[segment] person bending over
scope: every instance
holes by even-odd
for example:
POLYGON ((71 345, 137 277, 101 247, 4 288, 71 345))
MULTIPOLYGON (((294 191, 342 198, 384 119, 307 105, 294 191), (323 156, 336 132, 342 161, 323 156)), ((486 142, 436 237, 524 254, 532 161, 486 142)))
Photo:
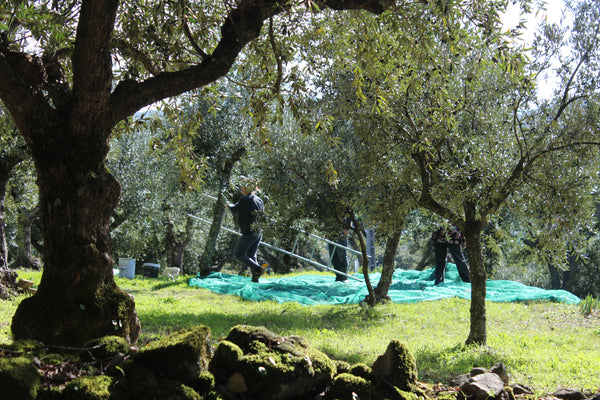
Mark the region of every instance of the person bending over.
POLYGON ((465 244, 464 236, 456 226, 450 226, 448 227, 441 227, 432 234, 432 239, 434 243, 436 265, 435 268, 435 286, 444 281, 447 253, 450 253, 456 265, 462 281, 466 282, 470 282, 470 278, 469 269, 462 251, 465 244))

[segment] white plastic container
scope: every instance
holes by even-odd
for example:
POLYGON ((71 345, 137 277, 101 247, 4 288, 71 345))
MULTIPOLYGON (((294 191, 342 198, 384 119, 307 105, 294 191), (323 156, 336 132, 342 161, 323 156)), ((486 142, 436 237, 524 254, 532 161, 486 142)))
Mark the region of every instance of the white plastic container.
POLYGON ((120 258, 118 259, 119 271, 119 277, 125 278, 132 279, 135 277, 135 266, 136 260, 133 258, 120 258))
POLYGON ((180 268, 174 267, 166 267, 164 270, 164 275, 167 276, 175 277, 179 276, 180 270, 180 268))

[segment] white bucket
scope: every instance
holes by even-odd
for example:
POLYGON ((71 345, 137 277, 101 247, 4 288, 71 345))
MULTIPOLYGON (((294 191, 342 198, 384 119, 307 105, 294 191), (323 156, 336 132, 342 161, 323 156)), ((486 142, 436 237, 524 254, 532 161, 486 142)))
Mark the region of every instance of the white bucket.
POLYGON ((127 278, 131 279, 134 278, 135 274, 135 266, 136 260, 133 258, 120 258, 118 259, 119 269, 119 276, 123 278, 127 278))
POLYGON ((164 275, 167 276, 175 277, 179 276, 180 270, 180 268, 174 267, 166 267, 164 270, 164 275))

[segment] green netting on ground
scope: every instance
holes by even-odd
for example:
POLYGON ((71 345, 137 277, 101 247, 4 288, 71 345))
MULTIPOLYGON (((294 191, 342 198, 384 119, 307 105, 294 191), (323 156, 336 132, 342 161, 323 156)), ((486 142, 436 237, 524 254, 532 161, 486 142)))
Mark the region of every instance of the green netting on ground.
MULTIPOLYGON (((273 300, 280 303, 287 302, 295 302, 306 305, 323 304, 351 304, 361 302, 368 293, 364 283, 351 279, 346 282, 336 282, 334 275, 305 275, 277 278, 260 277, 260 283, 252 283, 249 277, 219 273, 213 273, 203 278, 197 277, 190 279, 189 285, 210 290, 217 293, 235 295, 251 301, 273 300)), ((471 285, 460 280, 456 267, 452 264, 447 264, 446 281, 435 287, 433 277, 433 268, 422 271, 397 269, 393 276, 393 281, 388 294, 395 303, 410 303, 454 297, 470 299, 471 285)), ((494 302, 510 302, 534 300, 547 300, 575 304, 581 300, 566 290, 547 290, 524 285, 518 282, 503 280, 487 280, 487 300, 494 302)), ((369 275, 374 288, 381 277, 379 272, 369 275)), ((358 273, 357 277, 363 277, 358 273)))

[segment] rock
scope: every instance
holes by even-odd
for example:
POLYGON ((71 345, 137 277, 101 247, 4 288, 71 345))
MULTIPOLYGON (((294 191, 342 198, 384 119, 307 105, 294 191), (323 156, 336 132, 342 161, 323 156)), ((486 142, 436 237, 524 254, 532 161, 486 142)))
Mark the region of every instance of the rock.
POLYGON ((17 286, 22 289, 28 289, 32 287, 34 283, 33 281, 24 279, 19 279, 17 282, 17 286))
POLYGON ((500 377, 503 381, 505 385, 505 386, 509 384, 509 377, 505 367, 503 363, 499 363, 495 364, 490 370, 490 372, 494 373, 500 377))
POLYGON ((552 394, 552 396, 565 400, 581 400, 585 399, 585 395, 582 393, 576 390, 563 388, 564 389, 560 389, 552 394))
POLYGON ((491 372, 486 369, 481 367, 473 367, 470 372, 470 376, 473 377, 477 375, 483 374, 487 372, 491 372))
POLYGON ((504 383, 498 375, 489 372, 488 372, 474 376, 461 386, 460 389, 466 396, 471 396, 476 400, 483 400, 500 395, 504 388, 504 383))
POLYGON ((348 372, 353 375, 359 377, 361 377, 367 380, 371 380, 373 379, 371 367, 368 366, 364 364, 355 364, 350 368, 348 372))
POLYGON ((116 380, 112 377, 102 375, 97 376, 85 376, 77 378, 69 382, 65 387, 62 394, 64 400, 79 400, 83 399, 90 400, 109 400, 113 394, 113 386, 116 380))
POLYGON ((417 373, 416 360, 412 354, 404 344, 397 340, 392 340, 383 355, 378 357, 372 366, 372 374, 376 377, 386 380, 393 385, 404 391, 411 391, 416 387, 417 377, 417 373))
POLYGON ((179 380, 185 384, 196 384, 201 372, 207 370, 209 361, 212 355, 213 350, 210 339, 210 328, 203 326, 198 326, 174 333, 166 337, 150 343, 133 355, 131 359, 133 365, 147 368, 153 371, 158 378, 167 378, 179 380))
POLYGON ((0 358, 0 391, 2 400, 34 400, 41 385, 41 376, 31 360, 25 357, 16 357, 14 358, 0 358))
POLYGON ((515 395, 529 394, 533 394, 534 393, 532 389, 529 387, 525 385, 517 384, 515 384, 511 386, 511 387, 515 395))
POLYGON ((240 394, 246 392, 248 389, 244 376, 238 372, 236 372, 227 379, 225 386, 229 391, 233 393, 240 394))
POLYGON ((83 361, 104 360, 112 358, 118 354, 122 354, 124 355, 129 354, 130 350, 129 345, 123 337, 117 336, 106 336, 101 338, 91 340, 84 345, 87 350, 81 354, 81 358, 83 361))
POLYGON ((304 398, 311 398, 325 390, 331 383, 336 373, 336 364, 323 353, 310 347, 304 339, 297 337, 284 337, 277 335, 263 327, 240 325, 233 327, 225 339, 220 342, 210 363, 209 370, 214 376, 216 387, 228 390, 231 394, 235 393, 247 398, 257 399, 282 400, 304 398))
POLYGON ((468 374, 463 374, 451 379, 449 382, 450 387, 451 386, 457 386, 459 387, 466 383, 470 378, 471 380, 471 375, 470 373, 468 374))
POLYGON ((357 398, 360 399, 370 399, 373 388, 372 383, 365 379, 348 373, 342 373, 336 376, 331 387, 326 396, 326 399, 353 400, 357 398))

